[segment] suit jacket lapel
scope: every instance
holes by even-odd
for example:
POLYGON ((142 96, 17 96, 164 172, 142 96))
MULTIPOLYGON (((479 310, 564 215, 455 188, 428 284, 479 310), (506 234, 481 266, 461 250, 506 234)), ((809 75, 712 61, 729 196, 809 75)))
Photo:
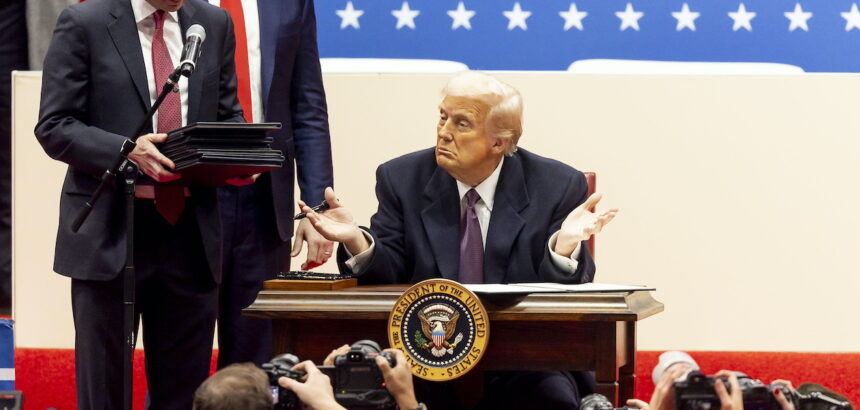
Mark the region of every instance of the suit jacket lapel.
POLYGON ((421 216, 424 227, 430 240, 430 246, 441 274, 446 279, 457 280, 459 268, 459 221, 460 217, 459 196, 455 180, 443 169, 437 167, 424 191, 424 203, 428 204, 422 209, 421 216))
POLYGON ((283 15, 282 8, 285 5, 291 5, 294 7, 300 2, 293 0, 294 1, 272 0, 258 0, 259 29, 261 58, 261 70, 262 100, 265 108, 269 106, 268 101, 269 91, 271 86, 274 69, 278 62, 275 59, 277 44, 277 40, 280 36, 278 31, 281 26, 281 19, 283 15))
MULTIPOLYGON (((187 124, 191 124, 197 122, 200 100, 202 93, 202 86, 205 74, 210 70, 202 61, 213 61, 217 63, 221 60, 221 56, 203 56, 208 51, 204 41, 197 67, 188 80, 188 101, 187 124)), ((178 12, 183 41, 184 41, 187 30, 191 25, 199 24, 206 29, 211 27, 205 13, 196 13, 195 5, 191 1, 186 1, 183 6, 178 12)), ((207 33, 207 35, 212 35, 212 33, 207 33)), ((217 73, 221 70, 215 70, 217 73)))
POLYGON ((147 79, 147 75, 138 33, 133 11, 129 1, 115 1, 110 12, 116 19, 108 25, 108 31, 119 54, 134 83, 140 101, 145 109, 150 106, 150 100, 147 79))
POLYGON ((494 203, 487 235, 484 256, 484 275, 486 283, 503 283, 512 247, 517 237, 525 224, 525 220, 520 216, 520 212, 528 205, 529 199, 521 164, 518 157, 515 153, 513 156, 506 158, 501 171, 494 199, 494 203))

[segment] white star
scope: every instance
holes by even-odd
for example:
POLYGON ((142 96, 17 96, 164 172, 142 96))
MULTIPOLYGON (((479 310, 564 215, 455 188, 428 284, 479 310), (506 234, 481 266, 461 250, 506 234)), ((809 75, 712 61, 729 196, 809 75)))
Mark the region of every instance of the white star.
POLYGON ((860 12, 856 3, 852 3, 852 6, 850 12, 840 12, 841 16, 846 20, 846 25, 845 30, 848 31, 852 30, 854 28, 858 28, 860 31, 860 12))
POLYGON ((408 2, 404 1, 400 10, 392 10, 392 15, 396 17, 398 21, 396 27, 398 30, 403 27, 406 26, 414 30, 415 26, 414 20, 421 12, 417 10, 411 10, 409 7, 408 2))
POLYGON ((464 27, 468 30, 472 30, 471 29, 470 19, 475 15, 475 11, 471 10, 466 10, 463 2, 462 1, 458 3, 458 8, 455 10, 450 10, 446 13, 452 18, 452 25, 451 29, 455 30, 460 27, 464 27))
POLYGON ((627 3, 626 8, 623 12, 615 12, 615 15, 621 20, 620 31, 624 31, 627 28, 632 28, 637 31, 639 31, 639 27, 638 20, 644 16, 644 13, 635 11, 634 10, 631 3, 627 3))
POLYGON ((567 31, 572 27, 576 27, 581 31, 583 30, 582 19, 586 17, 589 13, 582 11, 578 11, 575 3, 571 3, 568 11, 562 11, 558 14, 565 20, 564 30, 567 31))
POLYGON ((733 31, 737 31, 741 28, 744 28, 748 31, 752 31, 751 20, 756 16, 756 12, 749 12, 745 9, 745 5, 741 2, 737 11, 738 12, 729 12, 728 15, 734 22, 733 27, 733 31))
POLYGON ((352 1, 348 1, 345 9, 341 10, 336 10, 336 14, 342 19, 340 29, 346 28, 347 26, 351 26, 356 29, 359 29, 360 27, 358 20, 359 17, 364 14, 364 10, 355 10, 352 1))
POLYGON ((531 12, 522 10, 519 2, 516 2, 512 11, 503 11, 504 16, 510 20, 507 27, 508 30, 513 30, 516 26, 523 30, 527 30, 526 19, 531 16, 531 12))
POLYGON ((801 7, 802 6, 797 2, 793 12, 785 12, 784 14, 790 21, 789 31, 793 31, 798 28, 808 31, 807 20, 811 18, 813 14, 812 12, 804 12, 801 7))
POLYGON ((680 31, 686 28, 690 29, 692 31, 696 30, 694 21, 700 16, 700 12, 691 12, 687 3, 684 3, 680 12, 671 12, 672 16, 677 20, 676 31, 680 31))

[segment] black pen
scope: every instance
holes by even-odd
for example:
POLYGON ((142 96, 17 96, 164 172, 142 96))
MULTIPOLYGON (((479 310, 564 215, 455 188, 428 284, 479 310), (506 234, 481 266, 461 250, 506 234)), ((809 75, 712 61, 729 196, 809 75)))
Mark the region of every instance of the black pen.
MULTIPOLYGON (((323 202, 316 206, 312 208, 311 209, 315 212, 322 212, 329 209, 330 207, 327 201, 323 200, 323 202)), ((307 214, 305 212, 301 212, 294 216, 294 220, 297 220, 302 219, 307 217, 307 214)))

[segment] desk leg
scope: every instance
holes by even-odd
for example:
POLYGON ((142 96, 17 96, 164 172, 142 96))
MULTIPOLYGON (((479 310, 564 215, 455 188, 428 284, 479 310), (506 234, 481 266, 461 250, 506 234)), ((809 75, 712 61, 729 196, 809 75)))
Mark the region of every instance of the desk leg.
POLYGON ((626 330, 624 337, 626 340, 625 350, 627 358, 627 363, 619 369, 620 377, 620 383, 619 400, 622 405, 629 399, 635 398, 635 387, 636 377, 635 373, 636 367, 636 321, 624 322, 626 330))
POLYGON ((595 371, 597 386, 597 392, 603 395, 617 406, 619 389, 618 378, 618 357, 616 349, 618 334, 616 322, 605 322, 598 324, 597 328, 595 352, 596 352, 595 363, 596 367, 595 371))

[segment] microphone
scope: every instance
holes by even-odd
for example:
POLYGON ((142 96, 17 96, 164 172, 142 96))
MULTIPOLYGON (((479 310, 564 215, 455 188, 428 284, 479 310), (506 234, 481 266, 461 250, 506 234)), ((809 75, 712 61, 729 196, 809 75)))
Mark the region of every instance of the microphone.
POLYGON ((196 62, 202 50, 202 44, 206 38, 205 30, 200 24, 194 24, 186 30, 186 42, 183 50, 179 67, 180 74, 186 77, 190 77, 196 66, 196 62))

